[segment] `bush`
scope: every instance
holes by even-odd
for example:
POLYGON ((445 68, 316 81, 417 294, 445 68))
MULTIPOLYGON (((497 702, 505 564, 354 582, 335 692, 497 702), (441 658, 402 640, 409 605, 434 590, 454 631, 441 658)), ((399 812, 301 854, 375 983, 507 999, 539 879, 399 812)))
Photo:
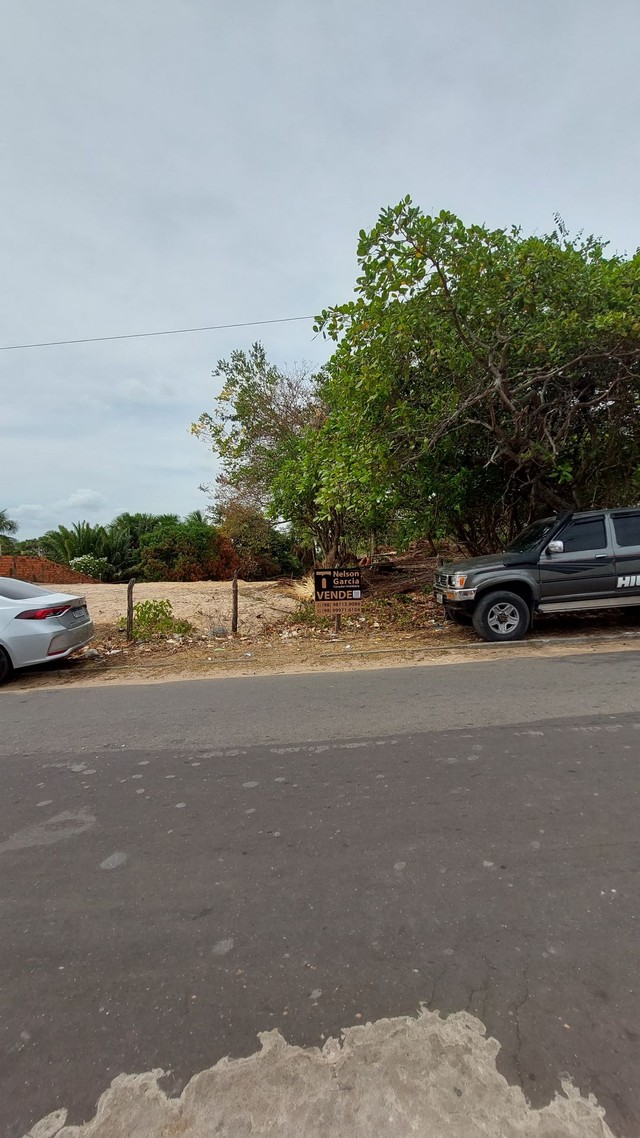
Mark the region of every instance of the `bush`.
POLYGON ((237 500, 231 500, 219 508, 218 513, 221 534, 230 541, 240 560, 239 571, 245 580, 262 580, 284 575, 299 576, 303 570, 301 564, 292 551, 292 538, 278 530, 260 511, 237 500))
POLYGON ((75 571, 100 580, 107 578, 111 575, 111 567, 107 558, 96 556, 92 554, 85 554, 74 558, 69 561, 69 567, 75 571))
POLYGON ((193 630, 193 626, 187 621, 174 617, 170 600, 147 600, 136 603, 133 610, 133 631, 135 639, 147 639, 155 636, 178 635, 185 635, 193 630))
POLYGON ((139 569, 144 579, 152 581, 168 580, 179 581, 219 580, 230 579, 239 565, 239 559, 230 543, 214 526, 199 520, 188 520, 187 522, 163 525, 156 530, 141 536, 139 569))
POLYGON ((330 627, 331 622, 329 617, 323 617, 316 614, 315 604, 314 600, 301 600, 290 623, 325 629, 330 627))

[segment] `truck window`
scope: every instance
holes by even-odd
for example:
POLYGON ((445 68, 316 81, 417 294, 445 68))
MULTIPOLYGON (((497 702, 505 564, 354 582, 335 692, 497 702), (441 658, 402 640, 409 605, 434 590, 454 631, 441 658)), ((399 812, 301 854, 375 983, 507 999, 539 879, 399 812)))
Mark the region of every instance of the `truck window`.
POLYGON ((551 528, 554 523, 554 518, 550 518, 537 521, 531 524, 522 531, 506 548, 505 552, 525 553, 533 550, 543 539, 545 535, 551 528))
POLYGON ((618 546, 623 547, 636 546, 640 547, 640 513, 635 513, 631 514, 625 514, 613 515, 613 521, 616 540, 618 546))
POLYGON ((565 552, 576 552, 598 550, 606 548, 607 543, 604 519, 601 517, 572 521, 558 537, 563 541, 565 552))

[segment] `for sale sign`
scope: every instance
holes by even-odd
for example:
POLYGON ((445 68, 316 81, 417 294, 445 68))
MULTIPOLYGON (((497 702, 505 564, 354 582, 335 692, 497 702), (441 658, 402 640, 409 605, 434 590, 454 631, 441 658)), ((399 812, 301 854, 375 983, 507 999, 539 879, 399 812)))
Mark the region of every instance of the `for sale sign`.
POLYGON ((315 570, 315 600, 316 614, 320 616, 359 615, 361 611, 362 599, 361 568, 356 567, 326 570, 322 569, 315 570))

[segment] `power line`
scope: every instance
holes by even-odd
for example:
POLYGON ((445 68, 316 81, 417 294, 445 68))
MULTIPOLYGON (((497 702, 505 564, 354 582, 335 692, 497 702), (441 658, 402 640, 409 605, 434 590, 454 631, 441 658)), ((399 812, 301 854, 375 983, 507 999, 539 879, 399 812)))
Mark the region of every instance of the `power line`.
POLYGON ((279 318, 246 322, 197 327, 172 329, 159 331, 124 334, 45 342, 5 345, 0 347, 0 351, 4 351, 67 345, 72 345, 111 341, 194 333, 209 331, 233 329, 316 319, 314 316, 295 316, 297 317, 279 318))

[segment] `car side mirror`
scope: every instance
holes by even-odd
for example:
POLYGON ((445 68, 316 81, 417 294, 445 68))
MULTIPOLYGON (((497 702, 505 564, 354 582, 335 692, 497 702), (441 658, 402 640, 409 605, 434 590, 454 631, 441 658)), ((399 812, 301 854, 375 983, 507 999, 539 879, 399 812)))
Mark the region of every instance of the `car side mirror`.
POLYGON ((563 541, 559 540, 552 540, 547 546, 545 551, 548 556, 555 554, 559 554, 564 552, 564 545, 563 541))

